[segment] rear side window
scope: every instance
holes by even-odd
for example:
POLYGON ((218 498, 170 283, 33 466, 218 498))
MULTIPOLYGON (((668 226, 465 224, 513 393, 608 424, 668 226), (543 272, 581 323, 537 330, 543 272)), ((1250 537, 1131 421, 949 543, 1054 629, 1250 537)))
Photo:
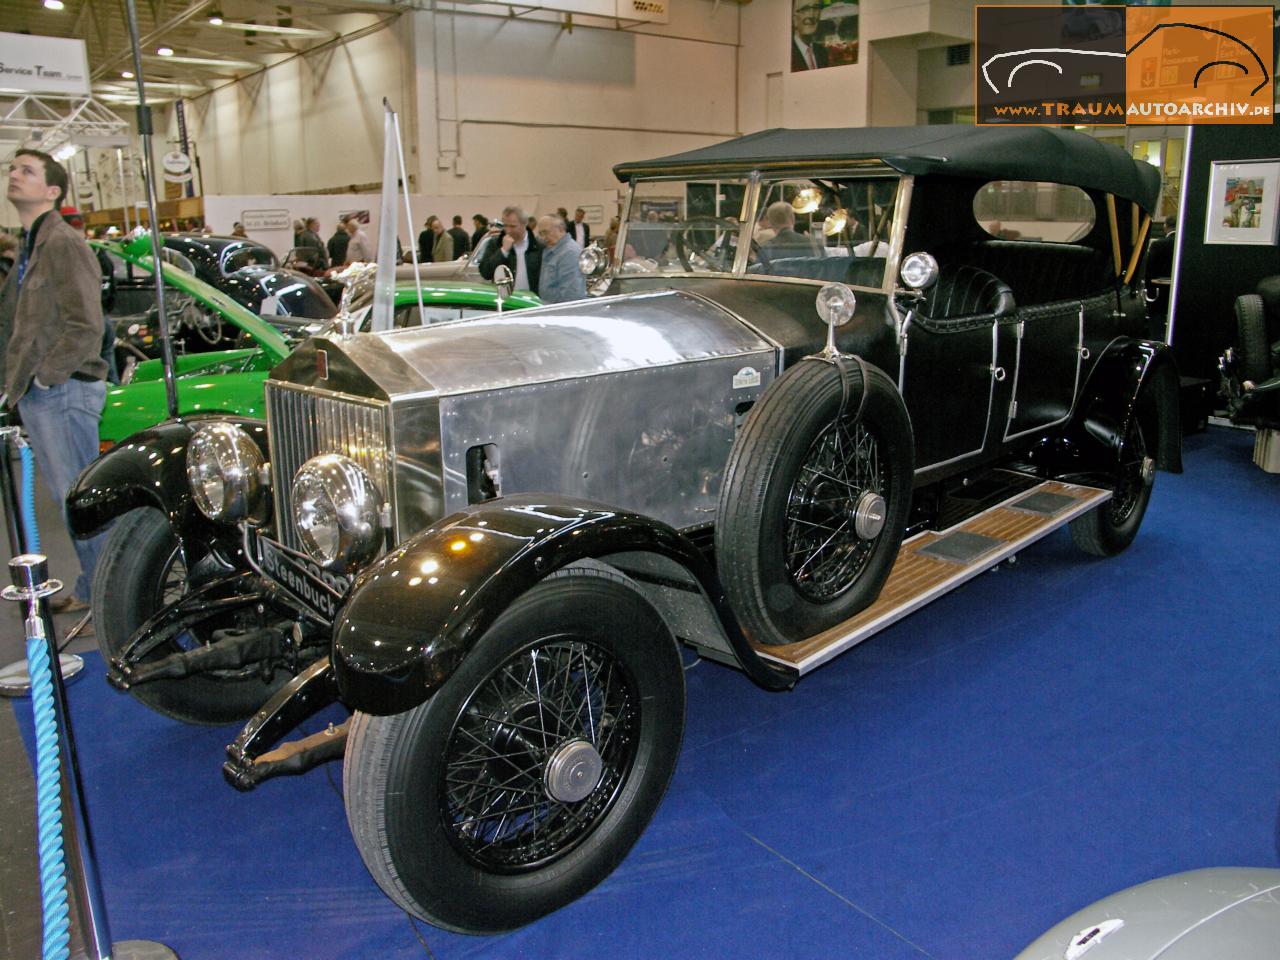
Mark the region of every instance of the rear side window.
POLYGON ((993 238, 1053 242, 1076 242, 1089 234, 1095 224, 1096 214, 1094 203, 1087 193, 1079 187, 1049 182, 999 180, 987 183, 976 194, 973 205, 974 216, 983 229, 993 238))

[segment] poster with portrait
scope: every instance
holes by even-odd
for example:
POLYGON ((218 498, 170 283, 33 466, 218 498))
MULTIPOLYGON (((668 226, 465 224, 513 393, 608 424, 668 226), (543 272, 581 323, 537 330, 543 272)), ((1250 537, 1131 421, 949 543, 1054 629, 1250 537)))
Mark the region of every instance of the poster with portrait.
POLYGON ((791 72, 797 72, 858 63, 858 24, 859 4, 841 0, 791 0, 792 10, 791 53, 791 72))
POLYGON ((1211 169, 1205 232, 1205 244, 1247 244, 1274 245, 1277 241, 1277 202, 1280 198, 1280 160, 1246 162, 1214 162, 1211 169))

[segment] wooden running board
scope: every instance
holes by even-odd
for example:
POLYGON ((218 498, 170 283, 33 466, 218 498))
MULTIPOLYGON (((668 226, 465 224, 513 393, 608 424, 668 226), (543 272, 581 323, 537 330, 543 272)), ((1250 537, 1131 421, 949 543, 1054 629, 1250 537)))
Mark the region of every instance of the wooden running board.
POLYGON ((921 533, 903 543, 882 593, 870 607, 831 629, 800 642, 776 646, 754 645, 754 649, 763 658, 783 665, 803 675, 888 626, 1008 558, 1058 528, 1109 499, 1112 491, 1048 480, 974 516, 946 531, 921 533), (992 539, 977 556, 966 562, 942 559, 921 552, 958 533, 992 539), (1053 513, 1033 512, 1020 504, 1040 494, 1056 495, 1045 499, 1056 503, 1053 513))

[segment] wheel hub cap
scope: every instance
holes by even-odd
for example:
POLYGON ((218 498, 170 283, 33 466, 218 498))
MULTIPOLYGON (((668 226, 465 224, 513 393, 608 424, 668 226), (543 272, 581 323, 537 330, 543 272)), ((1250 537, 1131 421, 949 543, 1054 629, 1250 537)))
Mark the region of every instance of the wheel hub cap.
POLYGON ((853 518, 855 530, 858 537, 864 540, 871 540, 876 538, 884 528, 887 513, 885 499, 873 491, 867 490, 860 495, 855 506, 853 518))
POLYGON ((543 778, 547 794, 557 802, 572 803, 580 801, 590 796, 600 781, 603 770, 603 764, 600 755, 593 745, 583 739, 572 739, 558 746, 547 761, 543 778))
POLYGON ((1155 468, 1155 462, 1152 457, 1148 456, 1143 459, 1141 467, 1141 475, 1143 483, 1150 486, 1154 482, 1155 468))

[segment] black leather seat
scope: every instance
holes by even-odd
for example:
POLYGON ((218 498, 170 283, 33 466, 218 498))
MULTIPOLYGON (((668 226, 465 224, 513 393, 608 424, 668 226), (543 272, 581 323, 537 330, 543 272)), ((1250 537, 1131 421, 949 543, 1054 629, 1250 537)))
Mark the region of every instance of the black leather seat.
POLYGON ((1010 315, 1016 310, 1016 303, 1010 287, 996 276, 984 270, 967 265, 943 267, 936 282, 928 290, 918 309, 919 313, 934 323, 955 319, 989 315, 997 318, 1010 315))

